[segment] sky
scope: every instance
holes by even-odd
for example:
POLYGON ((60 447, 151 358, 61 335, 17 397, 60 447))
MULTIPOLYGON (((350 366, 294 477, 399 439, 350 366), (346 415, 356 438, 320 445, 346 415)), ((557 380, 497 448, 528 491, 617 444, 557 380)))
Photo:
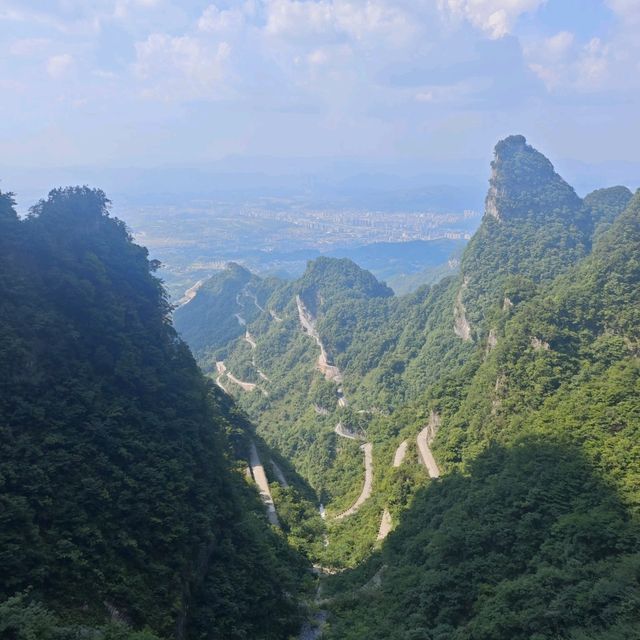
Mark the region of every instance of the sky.
POLYGON ((640 82, 640 0, 216 0, 0 0, 0 129, 1 167, 51 170, 62 167, 103 167, 234 166, 305 162, 318 159, 421 167, 421 171, 451 171, 480 160, 485 168, 496 140, 511 133, 522 133, 539 149, 570 167, 608 165, 638 167, 640 82))

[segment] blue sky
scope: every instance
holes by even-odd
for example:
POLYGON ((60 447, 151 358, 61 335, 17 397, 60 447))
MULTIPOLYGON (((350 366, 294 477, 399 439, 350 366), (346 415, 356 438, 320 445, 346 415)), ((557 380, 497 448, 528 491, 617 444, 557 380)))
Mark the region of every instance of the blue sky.
POLYGON ((427 171, 481 159, 485 167, 494 142, 508 133, 520 132, 552 158, 575 159, 586 163, 637 162, 640 143, 638 116, 640 89, 640 0, 629 0, 139 0, 0 0, 1 164, 22 167, 91 166, 114 167, 195 166, 227 159, 349 159, 418 165, 427 171))

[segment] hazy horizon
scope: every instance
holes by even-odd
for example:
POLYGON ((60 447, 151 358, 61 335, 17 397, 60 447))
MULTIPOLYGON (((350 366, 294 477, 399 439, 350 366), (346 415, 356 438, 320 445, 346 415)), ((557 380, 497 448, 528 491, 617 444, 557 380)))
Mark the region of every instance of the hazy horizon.
POLYGON ((2 58, 3 116, 0 126, 4 153, 0 168, 3 189, 36 193, 62 182, 91 182, 111 191, 121 183, 123 192, 140 193, 157 185, 180 193, 182 177, 173 188, 166 182, 171 173, 202 172, 203 182, 211 175, 243 175, 248 188, 262 185, 256 175, 285 177, 296 190, 295 176, 316 176, 330 184, 367 174, 402 177, 410 187, 462 183, 481 191, 485 187, 492 147, 498 139, 517 132, 557 160, 559 172, 580 189, 632 180, 640 168, 633 155, 640 141, 640 129, 634 125, 640 88, 639 44, 635 36, 640 20, 640 5, 629 0, 524 0, 352 1, 342 0, 251 0, 247 1, 103 0, 90 4, 72 0, 50 2, 2 0, 0 4, 0 37, 5 54, 2 58))

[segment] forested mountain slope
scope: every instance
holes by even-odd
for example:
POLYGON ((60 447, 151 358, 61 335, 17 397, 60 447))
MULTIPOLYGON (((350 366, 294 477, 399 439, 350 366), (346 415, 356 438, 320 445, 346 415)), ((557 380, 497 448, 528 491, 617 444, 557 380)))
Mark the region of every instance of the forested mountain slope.
POLYGON ((104 193, 86 188, 55 190, 23 220, 17 219, 10 194, 0 194, 0 602, 0 636, 14 638, 126 637, 126 630, 106 629, 110 620, 149 630, 131 638, 285 638, 296 631, 300 617, 295 594, 300 593, 300 564, 268 525, 256 493, 248 487, 236 469, 236 454, 246 456, 249 430, 228 399, 201 375, 188 349, 171 327, 168 302, 145 250, 134 244, 122 222, 110 217, 104 193))
POLYGON ((637 638, 640 613, 640 336, 638 332, 640 307, 640 191, 626 210, 595 243, 592 254, 544 288, 515 311, 509 310, 502 329, 496 332, 497 343, 471 377, 460 369, 455 384, 449 380, 426 391, 422 402, 442 415, 436 455, 448 472, 442 481, 419 492, 380 554, 356 574, 338 578, 330 638, 522 638, 637 638), (380 589, 354 593, 354 585, 366 583, 373 572, 383 570, 380 589))
MULTIPOLYGON (((239 338, 218 351, 235 378, 257 386, 249 393, 232 383, 229 388, 257 422, 267 440, 289 458, 327 500, 346 490, 344 464, 332 475, 339 447, 332 428, 340 421, 364 433, 371 422, 421 398, 425 388, 441 380, 443 375, 466 363, 467 367, 476 367, 480 363, 478 345, 492 344, 505 310, 532 296, 539 286, 550 281, 589 253, 595 231, 622 211, 632 194, 624 187, 600 190, 582 201, 543 155, 528 145, 522 136, 512 136, 496 145, 485 218, 463 255, 461 274, 407 296, 393 297, 390 291, 350 261, 324 258, 312 261, 302 279, 276 287, 264 306, 265 310, 248 328, 252 342, 239 338), (347 407, 338 405, 338 388, 315 365, 317 345, 305 338, 294 302, 298 294, 315 320, 320 339, 332 363, 340 370, 347 407)), ((212 372, 214 363, 201 357, 200 362, 212 372)), ((344 462, 351 467, 358 457, 357 452, 344 462)), ((220 323, 228 315, 221 306, 220 323)), ((196 318, 196 305, 190 311, 196 318)))
POLYGON ((330 616, 328 638, 487 638, 636 638, 640 616, 638 490, 640 485, 639 318, 640 199, 623 186, 599 190, 582 199, 521 136, 511 136, 496 146, 484 221, 464 252, 460 275, 402 297, 390 296, 351 263, 311 263, 304 278, 276 289, 266 304, 280 320, 265 312, 249 327, 254 345, 236 341, 227 346, 226 365, 250 378, 258 367, 265 375, 257 391, 232 390, 257 422, 260 433, 309 480, 327 506, 325 564, 360 567, 332 578, 322 586, 330 616), (344 434, 355 436, 372 445, 373 489, 365 503, 347 519, 333 519, 355 500, 363 485, 362 452, 344 434), (418 465, 417 434, 433 447, 437 474, 418 465), (320 364, 324 355, 341 376, 329 379, 320 364), (385 541, 379 532, 391 528, 396 527, 385 541))
POLYGON ((173 320, 177 329, 190 346, 196 356, 203 360, 232 340, 244 334, 247 325, 258 317, 263 309, 262 305, 279 283, 277 279, 257 277, 238 264, 229 263, 226 269, 206 280, 197 290, 197 296, 174 310, 173 320))

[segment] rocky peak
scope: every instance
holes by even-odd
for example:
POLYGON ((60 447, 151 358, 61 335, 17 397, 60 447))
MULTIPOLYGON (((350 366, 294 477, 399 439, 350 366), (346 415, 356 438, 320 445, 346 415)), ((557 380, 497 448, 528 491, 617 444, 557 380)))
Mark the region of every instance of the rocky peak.
POLYGON ((528 144, 523 135, 513 135, 502 140, 496 145, 494 159, 491 164, 490 186, 485 204, 486 215, 500 221, 511 218, 534 215, 539 218, 544 218, 547 214, 560 209, 575 210, 580 207, 581 201, 574 191, 555 171, 552 163, 542 154, 528 144))

